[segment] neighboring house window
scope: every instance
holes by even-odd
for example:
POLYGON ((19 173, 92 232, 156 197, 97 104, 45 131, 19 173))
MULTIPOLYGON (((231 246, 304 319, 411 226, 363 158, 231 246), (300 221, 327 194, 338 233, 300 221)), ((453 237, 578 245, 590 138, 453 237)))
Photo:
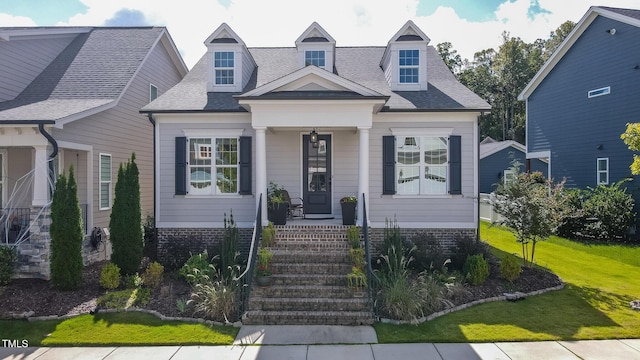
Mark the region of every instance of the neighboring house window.
POLYGON ((100 188, 99 199, 100 209, 103 210, 111 208, 112 179, 112 158, 110 154, 100 154, 100 164, 99 168, 100 174, 99 173, 100 181, 100 188))
POLYGON ((446 137, 421 136, 396 136, 396 179, 397 183, 396 190, 398 195, 443 195, 447 193, 448 141, 446 137))
POLYGON ((189 194, 194 195, 238 194, 238 180, 239 170, 238 161, 239 157, 238 138, 191 138, 189 141, 189 162, 188 166, 189 180, 189 194))
POLYGON ((418 73, 419 75, 419 50, 399 50, 399 83, 404 84, 417 84, 419 81, 418 73))
POLYGON ((216 85, 234 85, 234 52, 215 52, 214 55, 215 82, 216 85))
POLYGON ((503 181, 505 186, 510 184, 514 182, 515 180, 515 174, 513 170, 504 170, 503 181))
POLYGON ((325 67, 325 51, 305 51, 305 66, 310 65, 314 65, 320 67, 325 67))
POLYGON ((609 185, 609 158, 598 158, 597 161, 597 184, 609 185))
POLYGON ((150 85, 150 101, 151 101, 155 100, 158 96, 158 89, 155 85, 151 84, 150 85))

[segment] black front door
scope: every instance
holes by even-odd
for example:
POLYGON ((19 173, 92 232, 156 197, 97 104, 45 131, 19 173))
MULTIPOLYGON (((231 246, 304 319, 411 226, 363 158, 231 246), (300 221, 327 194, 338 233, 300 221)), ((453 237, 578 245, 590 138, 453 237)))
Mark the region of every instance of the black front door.
POLYGON ((318 135, 318 141, 315 145, 311 143, 309 135, 303 135, 303 186, 304 214, 331 214, 332 210, 331 197, 331 135, 318 135))

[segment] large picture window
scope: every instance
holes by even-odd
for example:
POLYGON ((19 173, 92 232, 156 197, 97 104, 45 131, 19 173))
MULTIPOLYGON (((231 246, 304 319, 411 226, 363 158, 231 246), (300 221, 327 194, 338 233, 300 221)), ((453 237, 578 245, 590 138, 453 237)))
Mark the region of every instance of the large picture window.
POLYGON ((189 163, 188 167, 189 179, 189 194, 198 195, 238 194, 238 162, 239 156, 238 138, 204 138, 193 138, 189 139, 189 163))
POLYGON ((398 195, 434 195, 447 194, 448 141, 446 137, 414 136, 396 136, 396 189, 398 195))
POLYGON ((105 210, 111 208, 112 178, 112 158, 110 154, 100 154, 99 174, 100 180, 99 205, 101 210, 105 210))
POLYGON ((216 85, 234 85, 234 52, 215 52, 214 55, 215 82, 216 85))
POLYGON ((419 81, 419 50, 399 50, 399 83, 404 84, 417 84, 419 81))

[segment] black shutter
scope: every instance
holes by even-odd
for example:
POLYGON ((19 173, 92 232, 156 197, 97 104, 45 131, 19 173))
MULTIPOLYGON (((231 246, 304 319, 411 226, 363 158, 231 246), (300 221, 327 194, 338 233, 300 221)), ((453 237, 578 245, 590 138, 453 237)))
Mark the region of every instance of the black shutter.
POLYGON ((450 155, 449 163, 450 185, 449 193, 453 195, 458 195, 462 194, 461 185, 462 187, 462 179, 461 156, 461 136, 457 135, 451 135, 449 138, 449 157, 450 155))
POLYGON ((392 195, 396 194, 395 179, 395 136, 383 136, 383 194, 388 195, 392 195))
POLYGON ((239 195, 252 195, 252 137, 246 136, 240 136, 239 149, 240 153, 239 160, 239 195))
POLYGON ((187 193, 186 187, 187 183, 187 137, 176 137, 175 140, 175 195, 186 195, 187 193))

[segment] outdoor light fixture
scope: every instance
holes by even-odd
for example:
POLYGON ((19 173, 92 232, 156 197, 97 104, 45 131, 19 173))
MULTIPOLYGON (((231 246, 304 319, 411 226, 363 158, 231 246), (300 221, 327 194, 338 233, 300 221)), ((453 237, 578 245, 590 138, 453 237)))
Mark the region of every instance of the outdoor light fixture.
POLYGON ((615 35, 616 33, 616 29, 614 28, 610 29, 605 31, 611 35, 615 35))
POLYGON ((317 147, 318 141, 318 133, 317 133, 315 128, 311 131, 310 136, 310 143, 315 147, 317 147))

